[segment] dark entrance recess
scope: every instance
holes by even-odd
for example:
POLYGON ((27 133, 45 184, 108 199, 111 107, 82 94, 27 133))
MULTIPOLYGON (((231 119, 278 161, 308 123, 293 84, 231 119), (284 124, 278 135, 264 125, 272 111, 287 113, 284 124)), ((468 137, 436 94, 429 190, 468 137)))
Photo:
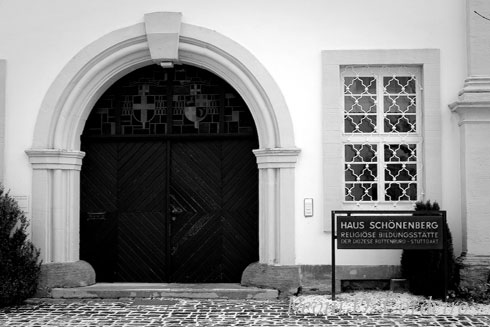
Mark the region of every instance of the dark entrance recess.
POLYGON ((243 100, 233 88, 222 79, 202 69, 185 65, 165 70, 155 65, 142 68, 129 74, 111 86, 97 102, 88 119, 82 137, 82 150, 86 152, 81 173, 81 242, 80 257, 95 268, 97 282, 239 282, 243 271, 247 265, 258 260, 258 171, 252 150, 258 147, 257 135, 252 117, 243 100))

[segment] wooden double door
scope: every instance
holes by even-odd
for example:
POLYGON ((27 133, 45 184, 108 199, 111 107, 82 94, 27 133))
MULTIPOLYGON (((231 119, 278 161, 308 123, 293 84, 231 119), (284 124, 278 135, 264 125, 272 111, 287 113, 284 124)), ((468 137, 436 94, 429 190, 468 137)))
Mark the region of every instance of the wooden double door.
POLYGON ((81 259, 89 262, 95 269, 97 282, 239 282, 243 271, 248 264, 258 260, 258 172, 252 149, 257 148, 257 139, 245 138, 169 139, 165 140, 133 139, 108 139, 82 141, 82 149, 86 152, 81 173, 81 259))

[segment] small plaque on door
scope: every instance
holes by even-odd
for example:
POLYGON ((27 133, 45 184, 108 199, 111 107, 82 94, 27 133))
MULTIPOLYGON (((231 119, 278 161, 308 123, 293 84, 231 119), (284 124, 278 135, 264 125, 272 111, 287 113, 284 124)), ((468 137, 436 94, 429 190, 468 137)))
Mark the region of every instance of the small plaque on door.
POLYGON ((106 212, 87 212, 87 220, 105 220, 106 218, 106 212))

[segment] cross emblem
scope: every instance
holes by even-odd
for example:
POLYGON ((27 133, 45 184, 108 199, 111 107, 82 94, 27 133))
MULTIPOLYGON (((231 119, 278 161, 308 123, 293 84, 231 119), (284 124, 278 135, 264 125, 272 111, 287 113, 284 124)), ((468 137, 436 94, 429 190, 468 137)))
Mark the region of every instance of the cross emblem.
POLYGON ((200 85, 196 84, 192 84, 191 86, 190 84, 190 95, 194 95, 194 96, 200 93, 201 92, 201 88, 200 85))
POLYGON ((148 84, 138 85, 138 94, 140 97, 140 103, 135 103, 133 99, 133 115, 135 119, 143 124, 143 128, 145 128, 145 124, 153 118, 155 107, 155 103, 148 103, 148 98, 147 93, 148 95, 150 87, 148 84))

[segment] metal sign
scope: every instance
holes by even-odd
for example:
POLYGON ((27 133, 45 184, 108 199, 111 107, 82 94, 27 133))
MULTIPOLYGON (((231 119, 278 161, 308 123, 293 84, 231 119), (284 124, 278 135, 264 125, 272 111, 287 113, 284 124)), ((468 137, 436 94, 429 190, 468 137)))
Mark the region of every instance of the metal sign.
POLYGON ((441 216, 337 216, 337 249, 443 249, 443 225, 441 216))
POLYGON ((105 220, 106 218, 106 213, 105 211, 103 212, 87 212, 86 214, 87 220, 105 220))
MULTIPOLYGON (((367 211, 332 211, 331 215, 332 231, 332 300, 335 300, 336 260, 336 248, 345 250, 354 249, 431 249, 442 250, 443 256, 443 266, 447 267, 447 252, 444 248, 445 238, 446 211, 431 212, 431 215, 424 216, 414 211, 367 211)), ((444 291, 444 300, 446 299, 448 278, 446 269, 444 269, 444 291)))

